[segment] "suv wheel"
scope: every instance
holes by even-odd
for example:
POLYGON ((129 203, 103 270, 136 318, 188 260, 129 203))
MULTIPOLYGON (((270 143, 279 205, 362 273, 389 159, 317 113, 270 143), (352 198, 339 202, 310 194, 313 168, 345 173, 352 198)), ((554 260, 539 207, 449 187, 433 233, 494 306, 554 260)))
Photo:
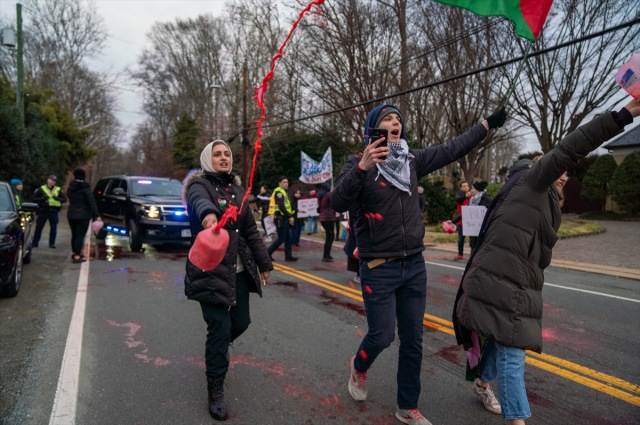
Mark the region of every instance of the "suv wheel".
POLYGON ((128 233, 130 247, 132 251, 137 252, 142 251, 142 243, 140 240, 136 223, 133 219, 129 220, 128 233))
POLYGON ((10 279, 9 283, 0 289, 0 297, 5 298, 9 298, 14 297, 18 294, 20 287, 22 275, 23 257, 23 248, 22 244, 19 245, 17 258, 15 268, 13 275, 10 279))

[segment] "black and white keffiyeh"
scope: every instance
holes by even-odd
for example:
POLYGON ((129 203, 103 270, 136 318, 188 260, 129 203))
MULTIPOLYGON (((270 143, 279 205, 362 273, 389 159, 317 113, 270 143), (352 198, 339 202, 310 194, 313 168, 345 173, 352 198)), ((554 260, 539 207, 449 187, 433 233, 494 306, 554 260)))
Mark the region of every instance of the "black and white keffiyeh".
POLYGON ((397 143, 388 143, 389 153, 386 159, 387 163, 380 163, 376 164, 379 171, 390 183, 399 189, 408 193, 411 195, 410 164, 410 160, 415 157, 409 152, 409 148, 407 143, 403 138, 397 143))

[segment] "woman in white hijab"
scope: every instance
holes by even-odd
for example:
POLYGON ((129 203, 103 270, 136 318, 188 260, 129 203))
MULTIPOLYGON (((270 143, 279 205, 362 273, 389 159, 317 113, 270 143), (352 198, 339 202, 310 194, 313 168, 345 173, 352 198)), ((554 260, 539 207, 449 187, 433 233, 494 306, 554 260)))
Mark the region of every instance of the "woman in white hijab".
MULTIPOLYGON (((249 311, 249 293, 253 292, 262 295, 261 286, 266 284, 273 266, 256 226, 255 220, 247 202, 240 212, 237 219, 227 222, 223 228, 229 233, 229 245, 223 260, 214 270, 207 272, 197 268, 188 259, 186 264, 185 293, 189 299, 199 301, 208 330, 205 355, 209 409, 210 415, 218 421, 229 418, 224 396, 224 381, 229 365, 229 345, 247 329, 251 321, 249 311)), ((200 158, 202 169, 192 170, 183 181, 183 202, 187 208, 192 236, 192 246, 198 233, 216 225, 226 210, 232 205, 240 208, 246 190, 235 183, 235 176, 232 172, 233 159, 229 146, 220 139, 208 144, 203 150, 200 158)))

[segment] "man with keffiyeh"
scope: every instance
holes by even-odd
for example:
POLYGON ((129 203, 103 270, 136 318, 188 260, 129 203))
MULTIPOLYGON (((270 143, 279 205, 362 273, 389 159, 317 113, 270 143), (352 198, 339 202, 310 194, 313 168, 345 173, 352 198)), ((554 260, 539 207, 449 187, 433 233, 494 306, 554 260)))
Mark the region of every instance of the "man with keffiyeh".
POLYGON ((353 398, 359 402, 367 399, 366 379, 367 372, 377 357, 394 339, 396 317, 400 342, 398 374, 397 419, 411 425, 426 425, 431 423, 418 412, 418 402, 421 386, 423 317, 425 312, 427 275, 424 260, 421 253, 424 249, 424 228, 417 189, 419 180, 430 173, 462 158, 474 149, 487 135, 489 130, 502 126, 507 119, 504 107, 449 143, 420 150, 409 149, 405 136, 403 117, 398 108, 392 105, 381 105, 372 110, 367 117, 364 139, 366 147, 363 154, 351 155, 346 161, 337 180, 331 200, 332 208, 337 212, 350 211, 360 262, 360 273, 369 330, 351 361, 351 374, 348 387, 353 398), (369 144, 369 139, 374 128, 386 129, 388 133, 388 147, 379 147, 384 138, 369 144))

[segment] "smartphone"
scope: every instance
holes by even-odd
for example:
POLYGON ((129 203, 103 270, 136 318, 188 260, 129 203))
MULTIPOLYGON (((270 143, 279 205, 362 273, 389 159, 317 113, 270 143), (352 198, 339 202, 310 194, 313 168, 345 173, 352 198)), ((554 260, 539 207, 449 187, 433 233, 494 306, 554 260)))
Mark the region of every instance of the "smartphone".
MULTIPOLYGON (((370 143, 374 143, 375 142, 381 138, 384 137, 384 141, 380 143, 377 147, 388 147, 387 143, 388 135, 388 129, 374 128, 372 131, 370 143)), ((380 159, 386 160, 386 154, 385 156, 381 156, 380 159)))

